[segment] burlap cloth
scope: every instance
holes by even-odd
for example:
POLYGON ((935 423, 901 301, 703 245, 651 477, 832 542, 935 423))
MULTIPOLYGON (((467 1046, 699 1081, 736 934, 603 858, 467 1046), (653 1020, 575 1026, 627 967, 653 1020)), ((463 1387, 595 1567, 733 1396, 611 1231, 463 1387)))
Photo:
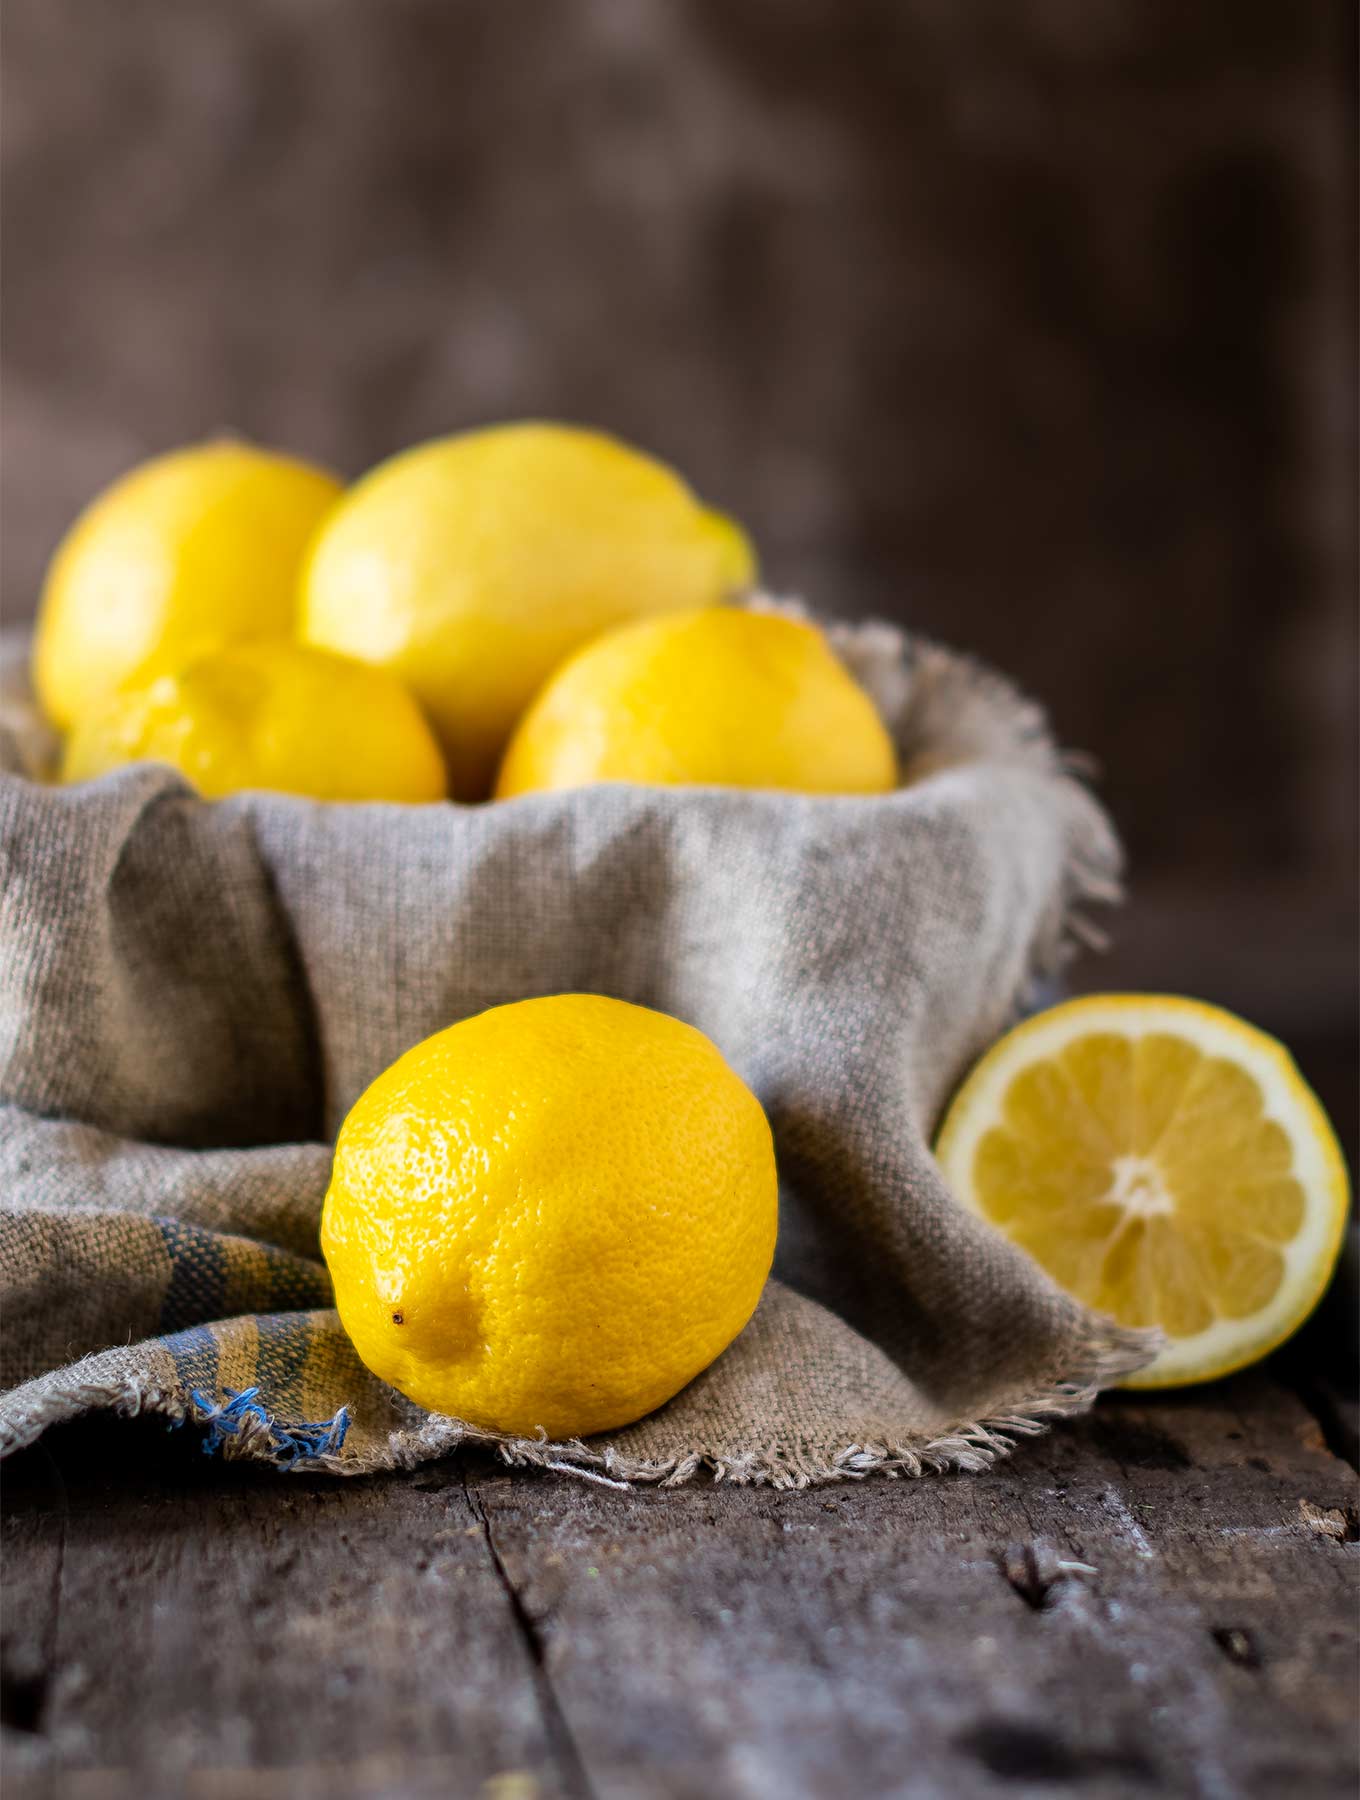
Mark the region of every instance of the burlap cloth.
MULTIPOLYGON (((582 1443, 495 1439, 505 1457, 614 1480, 679 1482, 698 1473, 782 1485, 982 1465, 1149 1357, 1149 1340, 1087 1313, 949 1195, 927 1145, 955 1081, 1059 960, 1085 903, 1114 897, 1119 852, 1106 819, 1057 754, 1040 712, 995 675, 950 652, 879 626, 838 629, 837 645, 874 694, 902 748, 904 786, 883 799, 610 787, 478 807, 319 804, 267 793, 204 804, 170 771, 141 765, 73 790, 0 774, 0 1192, 1 1448, 27 1444, 49 1425, 95 1407, 195 1420, 230 1451, 342 1474, 411 1465, 487 1435, 419 1409, 365 1371, 338 1325, 316 1239, 332 1139, 352 1102, 388 1063, 424 1036, 499 1002, 569 990, 608 994, 675 1013, 710 1035, 768 1108, 783 1178, 780 1255, 757 1315, 724 1356, 665 1407, 628 1429, 582 1443)), ((0 765, 30 767, 41 746, 11 669, 0 765)))

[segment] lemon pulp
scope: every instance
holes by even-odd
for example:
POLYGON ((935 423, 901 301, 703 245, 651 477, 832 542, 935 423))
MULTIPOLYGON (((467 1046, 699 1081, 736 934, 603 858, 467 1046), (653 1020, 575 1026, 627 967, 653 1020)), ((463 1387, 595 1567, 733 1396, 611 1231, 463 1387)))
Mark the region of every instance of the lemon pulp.
POLYGON ((1337 1255, 1348 1206, 1348 1185, 1340 1151, 1322 1110, 1281 1045, 1220 1008, 1168 997, 1094 996, 1043 1013, 1005 1037, 964 1083, 939 1136, 938 1159, 960 1198, 1030 1253, 1070 1294, 1129 1326, 1159 1326, 1169 1339, 1166 1349, 1128 1385, 1158 1386, 1205 1379, 1255 1361, 1291 1333, 1319 1299, 1337 1255))

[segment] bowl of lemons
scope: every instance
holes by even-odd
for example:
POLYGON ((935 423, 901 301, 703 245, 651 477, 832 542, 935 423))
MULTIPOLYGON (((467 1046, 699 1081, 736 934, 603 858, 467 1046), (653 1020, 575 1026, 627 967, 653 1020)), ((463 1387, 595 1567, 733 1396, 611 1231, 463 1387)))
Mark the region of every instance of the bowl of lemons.
MULTIPOLYGON (((111 780, 147 761, 172 768, 206 804, 263 789, 333 806, 498 808, 530 825, 545 796, 618 785, 669 790, 680 809, 692 790, 739 790, 884 805, 914 771, 895 722, 818 622, 760 598, 756 554, 744 530, 653 457, 596 431, 535 421, 470 431, 405 450, 347 488, 323 469, 233 440, 194 445, 143 464, 94 500, 55 553, 41 599, 30 662, 37 703, 61 742, 51 779, 67 787, 111 780)), ((778 1207, 773 1138, 760 1100, 693 1025, 606 994, 567 993, 496 1004, 413 1044, 357 1096, 339 1132, 319 1233, 344 1330, 367 1368, 420 1406, 490 1432, 569 1439, 615 1429, 649 1414, 711 1365, 753 1316, 772 1266, 778 1207)), ((1350 1205, 1345 1171, 1328 1122, 1283 1049, 1219 1009, 1177 998, 1109 995, 1041 1013, 995 1042, 945 1108, 934 1155, 958 1206, 1038 1264, 1058 1288, 1123 1328, 1155 1333, 1130 1380, 1147 1386, 1208 1380, 1260 1357, 1296 1329, 1327 1285, 1350 1205)))

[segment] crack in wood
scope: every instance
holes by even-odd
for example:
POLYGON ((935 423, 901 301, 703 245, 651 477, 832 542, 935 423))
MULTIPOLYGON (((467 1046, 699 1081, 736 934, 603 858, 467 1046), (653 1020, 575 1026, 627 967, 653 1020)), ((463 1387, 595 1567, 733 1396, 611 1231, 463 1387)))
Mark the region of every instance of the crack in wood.
POLYGON ((466 1472, 459 1470, 460 1483, 469 1508, 481 1529, 495 1573, 505 1593, 515 1626, 527 1650, 545 1735, 565 1791, 574 1800, 595 1800, 595 1795, 578 1745, 560 1701, 549 1671, 544 1637, 508 1571, 500 1553, 491 1520, 480 1497, 469 1484, 466 1472))
POLYGON ((1210 1636, 1227 1660, 1238 1666, 1251 1670, 1257 1670, 1262 1667, 1263 1659, 1253 1634, 1242 1627, 1217 1627, 1210 1630, 1210 1636))
POLYGON ((1075 1577, 1095 1577, 1099 1572, 1093 1565, 1070 1557, 1063 1557, 1048 1540, 1039 1539, 1009 1544, 997 1557, 997 1564, 1005 1580, 1031 1610, 1041 1612, 1050 1610, 1059 1603, 1064 1587, 1075 1577))

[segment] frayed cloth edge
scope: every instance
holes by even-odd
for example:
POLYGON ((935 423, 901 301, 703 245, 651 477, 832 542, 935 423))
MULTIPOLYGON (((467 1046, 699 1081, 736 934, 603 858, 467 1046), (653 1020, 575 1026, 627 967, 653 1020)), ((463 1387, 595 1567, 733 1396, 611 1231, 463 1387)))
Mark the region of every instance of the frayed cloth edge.
POLYGON ((1101 1320, 1089 1331, 1073 1375, 1017 1399, 1005 1411, 959 1422, 932 1436, 895 1442, 871 1441, 824 1447, 773 1443, 754 1451, 724 1457, 697 1449, 671 1459, 652 1461, 630 1457, 610 1447, 598 1450, 579 1440, 564 1444, 521 1440, 499 1440, 497 1452, 511 1466, 544 1468, 628 1487, 681 1485, 703 1476, 733 1485, 797 1489, 860 1480, 873 1476, 914 1479, 931 1473, 980 1473, 1013 1451, 1017 1439, 1041 1435, 1057 1422, 1087 1412, 1102 1389, 1149 1363, 1165 1340, 1160 1332, 1129 1329, 1101 1320))
POLYGON ((340 1454, 351 1422, 350 1409, 343 1404, 329 1421, 284 1423, 269 1413, 258 1397, 258 1386, 242 1390, 223 1389, 220 1401, 194 1389, 188 1394, 129 1376, 117 1382, 75 1382, 48 1392, 40 1403, 0 1420, 0 1460, 38 1441, 47 1428, 104 1410, 125 1418, 151 1414, 164 1418, 169 1430, 192 1424, 204 1430, 199 1448, 208 1456, 220 1452, 228 1460, 243 1458, 288 1470, 303 1466, 351 1473, 354 1461, 340 1454))
POLYGON ((1078 1347, 1073 1374, 1020 1398, 999 1413, 959 1421, 928 1437, 825 1445, 774 1443, 734 1455, 694 1448, 668 1459, 644 1459, 582 1441, 512 1438, 475 1430, 454 1419, 431 1414, 415 1434, 392 1434, 383 1450, 367 1454, 343 1454, 346 1407, 333 1420, 305 1426, 279 1424, 256 1402, 253 1389, 218 1402, 195 1391, 191 1396, 129 1378, 113 1383, 76 1383, 46 1395, 41 1405, 0 1423, 0 1457, 34 1443, 49 1426, 95 1411, 111 1411, 123 1418, 155 1413, 172 1427, 192 1423, 205 1428, 204 1449, 294 1472, 349 1476, 410 1470, 469 1446, 492 1450, 509 1466, 563 1474, 616 1490, 678 1486, 703 1478, 732 1485, 796 1489, 879 1477, 912 1479, 932 1473, 977 1473, 1013 1451, 1017 1439, 1040 1435, 1055 1423, 1087 1411, 1101 1389, 1151 1362, 1162 1342, 1161 1333, 1132 1330, 1099 1320, 1078 1347), (314 1448, 307 1433, 321 1434, 324 1447, 314 1448))

